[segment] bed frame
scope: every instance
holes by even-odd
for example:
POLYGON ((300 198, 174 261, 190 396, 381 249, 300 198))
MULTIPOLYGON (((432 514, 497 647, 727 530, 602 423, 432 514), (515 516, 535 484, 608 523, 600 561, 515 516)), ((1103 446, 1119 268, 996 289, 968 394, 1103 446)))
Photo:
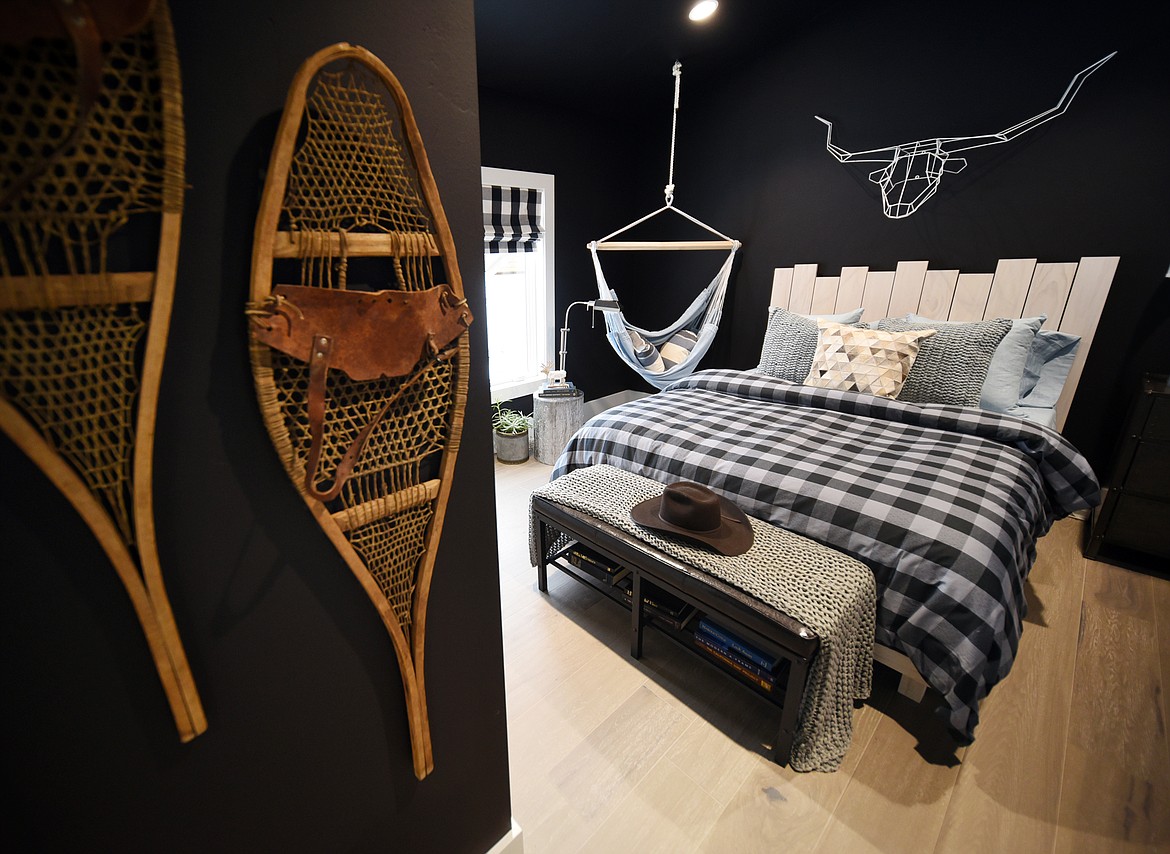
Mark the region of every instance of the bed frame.
POLYGON ((1036 259, 1000 259, 994 273, 971 273, 954 270, 929 270, 927 261, 899 261, 894 271, 877 271, 861 266, 843 267, 838 276, 818 276, 816 263, 775 269, 770 304, 800 314, 838 313, 864 307, 863 320, 874 320, 913 313, 936 319, 971 321, 1000 317, 1015 318, 1048 315, 1043 327, 1081 336, 1081 343, 1056 410, 1056 427, 1062 430, 1119 261, 1119 256, 1082 257, 1079 262, 1038 263, 1036 259))
MULTIPOLYGON (((1079 262, 1038 263, 1036 259, 1000 259, 994 273, 972 273, 955 270, 931 270, 927 261, 899 261, 894 271, 878 271, 862 266, 844 266, 836 277, 818 275, 816 263, 775 269, 770 304, 798 314, 825 314, 846 312, 862 306, 865 321, 914 313, 935 319, 970 321, 1000 317, 1017 318, 1047 314, 1043 327, 1081 336, 1081 343, 1056 409, 1056 428, 1062 431, 1120 258, 1116 256, 1082 257, 1079 262)), ((874 659, 902 674, 898 691, 916 701, 922 700, 927 686, 909 659, 903 654, 875 643, 874 659)))

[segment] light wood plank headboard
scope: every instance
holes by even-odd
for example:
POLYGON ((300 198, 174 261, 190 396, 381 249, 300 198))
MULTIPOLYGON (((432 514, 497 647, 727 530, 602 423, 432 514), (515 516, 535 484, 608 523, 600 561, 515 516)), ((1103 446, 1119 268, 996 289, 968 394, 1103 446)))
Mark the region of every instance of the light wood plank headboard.
POLYGON ((993 274, 930 269, 927 261, 900 261, 894 271, 877 271, 857 266, 843 267, 837 276, 818 276, 816 263, 775 269, 770 304, 801 314, 838 313, 864 307, 863 321, 914 313, 937 319, 968 321, 1002 317, 1015 318, 1048 315, 1043 327, 1081 336, 1081 344, 1057 406, 1056 427, 1062 430, 1119 261, 1117 256, 1082 257, 1078 262, 1038 263, 1036 259, 1000 259, 993 274))

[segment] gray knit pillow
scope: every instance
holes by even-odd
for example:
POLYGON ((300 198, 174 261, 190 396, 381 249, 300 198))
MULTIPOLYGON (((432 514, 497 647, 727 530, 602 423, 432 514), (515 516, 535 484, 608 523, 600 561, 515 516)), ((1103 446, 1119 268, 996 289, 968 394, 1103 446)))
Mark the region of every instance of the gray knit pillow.
POLYGON ((1011 321, 1003 318, 969 323, 926 324, 910 322, 900 318, 886 318, 868 325, 872 328, 888 331, 904 331, 936 328, 936 334, 922 341, 915 361, 897 399, 905 402, 952 404, 978 407, 984 382, 996 348, 1011 329, 1011 321))
POLYGON ((812 367, 818 341, 817 317, 842 323, 855 323, 860 320, 863 309, 836 315, 819 315, 808 316, 792 313, 780 307, 770 307, 767 327, 762 347, 760 362, 756 370, 774 377, 798 383, 804 383, 812 367))

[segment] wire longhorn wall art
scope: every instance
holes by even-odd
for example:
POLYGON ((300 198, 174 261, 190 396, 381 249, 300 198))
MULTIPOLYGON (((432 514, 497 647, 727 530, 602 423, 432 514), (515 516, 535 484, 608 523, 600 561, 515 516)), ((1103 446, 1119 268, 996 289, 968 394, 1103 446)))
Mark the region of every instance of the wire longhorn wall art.
POLYGON ((885 163, 883 167, 870 173, 869 180, 879 186, 882 196, 883 212, 888 218, 897 219, 908 217, 937 192, 944 174, 957 174, 967 166, 967 158, 955 157, 956 153, 1007 142, 1064 113, 1086 79, 1112 57, 1116 55, 1114 51, 1076 74, 1055 106, 997 133, 974 136, 933 138, 851 153, 832 142, 833 123, 819 116, 814 117, 827 126, 826 148, 840 162, 868 162, 885 163))

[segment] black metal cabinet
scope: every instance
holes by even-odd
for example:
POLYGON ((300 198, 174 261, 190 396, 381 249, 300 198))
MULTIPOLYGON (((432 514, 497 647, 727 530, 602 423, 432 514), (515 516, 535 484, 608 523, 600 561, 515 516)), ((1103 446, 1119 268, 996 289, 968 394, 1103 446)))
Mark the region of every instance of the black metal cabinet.
POLYGON ((1152 567, 1164 572, 1170 571, 1170 384, 1167 376, 1150 374, 1144 377, 1138 394, 1132 405, 1114 469, 1105 489, 1102 502, 1094 513, 1085 554, 1088 558, 1140 568, 1152 567))

